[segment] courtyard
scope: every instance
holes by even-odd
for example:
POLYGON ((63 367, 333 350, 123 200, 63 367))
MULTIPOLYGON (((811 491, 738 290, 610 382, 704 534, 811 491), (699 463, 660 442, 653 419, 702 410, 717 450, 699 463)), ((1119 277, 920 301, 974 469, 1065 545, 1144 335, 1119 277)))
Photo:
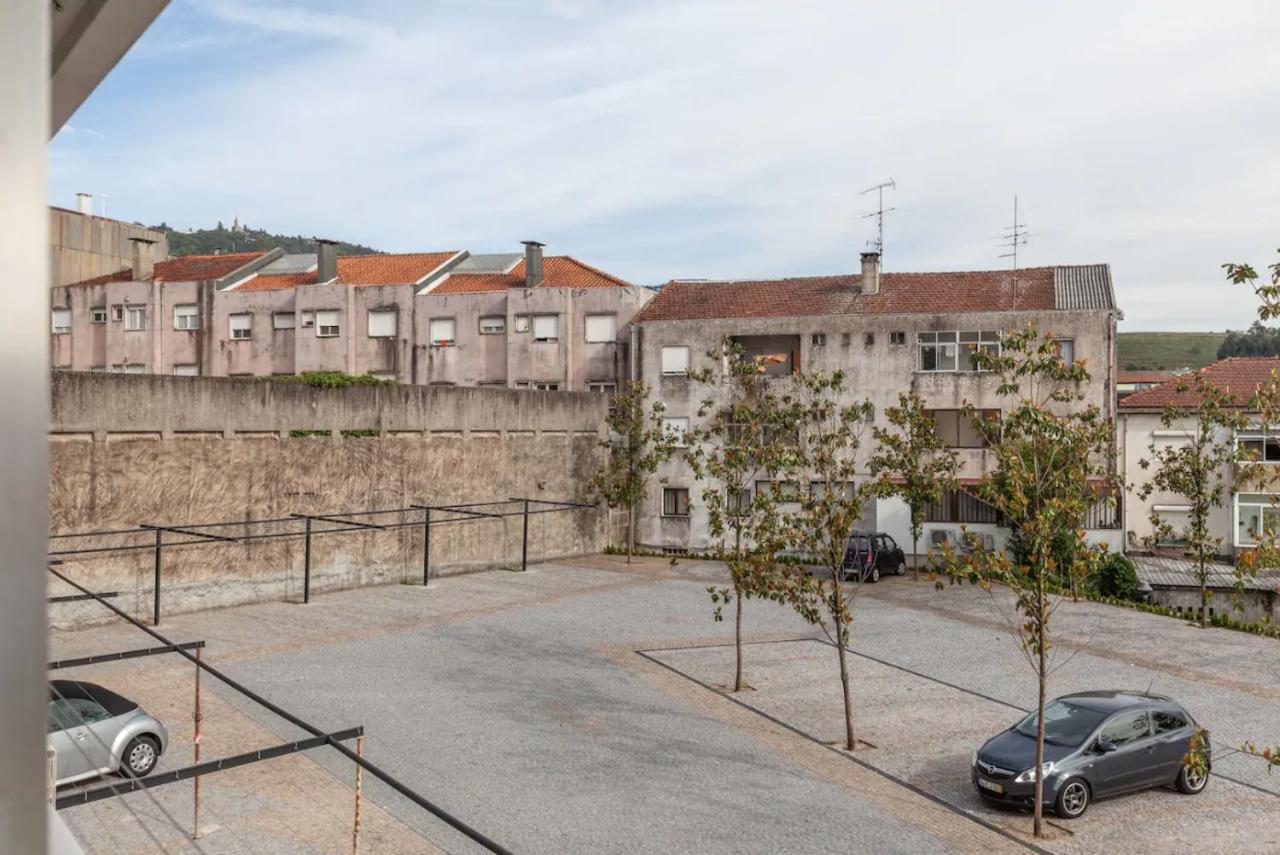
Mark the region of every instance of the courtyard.
MULTIPOLYGON (((319 596, 308 605, 267 603, 165 618, 164 632, 175 640, 204 639, 204 657, 240 681, 326 730, 364 725, 364 755, 441 807, 515 852, 1088 852, 1121 847, 1130 852, 1164 852, 1191 844, 1221 853, 1280 849, 1280 780, 1232 748, 1245 740, 1275 741, 1280 718, 1280 647, 1272 640, 1097 604, 1063 604, 1057 613, 1058 659, 1051 695, 1093 688, 1145 689, 1175 697, 1214 734, 1215 777, 1200 797, 1159 790, 1097 803, 1078 821, 1050 820, 1048 838, 1032 840, 1029 814, 991 809, 980 802, 967 779, 971 750, 1034 705, 1036 682, 1005 625, 1008 602, 979 590, 895 577, 860 589, 851 660, 859 752, 844 752, 835 649, 783 605, 754 601, 746 605, 746 677, 752 689, 732 694, 732 624, 713 622, 706 588, 727 578, 717 562, 596 556, 533 566, 525 573, 498 570, 434 580, 429 588, 393 585, 319 596)), ((192 790, 184 782, 62 811, 87 851, 136 851, 159 842, 165 851, 288 852, 348 851, 351 844, 354 768, 334 751, 321 749, 206 776, 202 782, 200 839, 191 842, 192 790)), ((172 744, 159 769, 185 766, 192 757, 192 666, 172 654, 62 673, 128 693, 169 725, 172 744)), ((360 848, 366 852, 481 851, 475 843, 365 775, 360 848)), ((202 746, 204 760, 300 737, 301 732, 206 677, 202 746)), ((137 631, 119 623, 51 634, 51 658, 143 646, 137 631)))

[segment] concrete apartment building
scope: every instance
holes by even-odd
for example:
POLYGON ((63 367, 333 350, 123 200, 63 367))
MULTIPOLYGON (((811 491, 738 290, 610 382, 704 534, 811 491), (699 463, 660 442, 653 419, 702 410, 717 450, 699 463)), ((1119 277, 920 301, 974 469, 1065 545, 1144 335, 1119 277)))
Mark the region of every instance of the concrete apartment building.
POLYGON ((628 345, 623 331, 653 293, 567 256, 543 256, 541 243, 526 242, 524 253, 475 255, 462 251, 337 257, 334 244, 322 240, 315 254, 286 254, 280 250, 184 257, 156 262, 152 243, 135 239, 129 267, 51 291, 52 366, 63 369, 212 376, 266 376, 328 370, 364 374, 415 384, 612 391, 627 372, 628 345))
MULTIPOLYGON (((708 389, 686 377, 686 370, 718 362, 706 353, 727 337, 739 343, 750 355, 771 356, 768 371, 782 378, 798 370, 845 370, 852 380, 853 399, 870 399, 878 415, 897 402, 899 393, 914 389, 933 410, 938 429, 960 454, 962 485, 974 485, 987 474, 993 462, 961 409, 967 402, 994 413, 1001 405, 994 376, 972 369, 969 351, 999 347, 1000 333, 1033 322, 1059 340, 1064 358, 1084 360, 1092 379, 1086 395, 1111 419, 1115 409, 1114 367, 1117 313, 1108 265, 1061 266, 1018 270, 947 273, 881 272, 878 253, 865 253, 860 274, 754 281, 673 281, 637 315, 634 334, 635 370, 663 401, 674 431, 690 426, 708 389)), ((705 485, 694 481, 685 463, 670 461, 659 472, 641 514, 636 541, 647 547, 671 551, 715 547, 700 496, 705 485)), ((994 511, 961 488, 929 511, 921 551, 940 538, 957 538, 962 525, 999 543, 1008 535, 994 511)), ((909 545, 909 511, 900 499, 882 499, 867 508, 862 525, 884 531, 909 545)), ((1116 511, 1100 505, 1089 521, 1091 538, 1121 546, 1116 511)), ((870 430, 862 454, 870 451, 870 430)))
POLYGON ((132 256, 132 240, 138 238, 153 241, 153 253, 156 260, 168 259, 167 237, 164 232, 94 214, 94 197, 82 192, 77 195, 78 210, 49 206, 50 285, 61 286, 112 273, 130 265, 132 256))

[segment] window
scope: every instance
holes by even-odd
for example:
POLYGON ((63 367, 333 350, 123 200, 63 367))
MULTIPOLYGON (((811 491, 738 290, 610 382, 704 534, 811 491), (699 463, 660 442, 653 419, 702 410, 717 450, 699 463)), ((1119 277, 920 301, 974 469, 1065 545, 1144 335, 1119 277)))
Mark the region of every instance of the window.
POLYGON ((114 322, 121 322, 124 318, 124 306, 120 304, 111 305, 111 320, 114 322))
POLYGON ((127 364, 112 364, 111 371, 115 373, 136 374, 144 374, 146 369, 144 364, 138 363, 131 363, 127 364))
POLYGON ((107 320, 107 310, 105 306, 103 307, 94 307, 90 309, 91 319, 91 323, 96 324, 104 324, 107 320))
POLYGON ((741 516, 749 513, 751 504, 751 490, 746 488, 738 490, 730 488, 727 492, 726 499, 726 509, 730 516, 741 516))
POLYGON ((506 320, 504 316, 488 316, 479 318, 479 331, 481 335, 491 335, 504 334, 506 329, 506 320))
POLYGON ((616 341, 616 316, 612 314, 587 314, 585 320, 585 342, 590 343, 610 343, 616 341))
MULTIPOLYGON (((315 311, 315 324, 317 332, 317 337, 336 337, 340 334, 339 317, 339 312, 335 310, 315 311)), ((306 326, 305 319, 304 314, 304 326, 306 326)))
POLYGON ((1001 524, 1001 515, 997 509, 964 490, 957 489, 947 491, 939 502, 929 503, 925 508, 925 521, 943 523, 994 524, 1001 524))
POLYGON ((95 366, 91 366, 89 370, 92 373, 104 373, 108 370, 106 365, 97 365, 95 366))
POLYGON ((532 329, 534 342, 553 342, 558 340, 558 315, 534 315, 532 321, 532 329))
POLYGON ((1065 363, 1069 365, 1075 362, 1074 345, 1074 339, 1059 339, 1054 342, 1055 348, 1061 360, 1065 363))
POLYGON ((662 499, 663 503, 661 515, 669 517, 689 517, 689 490, 685 488, 663 488, 662 499))
POLYGON ((801 502, 801 492, 799 483, 794 481, 755 481, 755 494, 772 494, 778 502, 783 503, 801 502))
POLYGON ((1242 493, 1236 495, 1234 499, 1236 507, 1236 546, 1253 546, 1280 533, 1280 504, 1276 504, 1278 498, 1267 494, 1254 494, 1242 493))
POLYGON ((873 347, 875 343, 875 334, 872 332, 868 332, 864 334, 864 347, 873 347))
POLYGON ((603 392, 613 394, 616 389, 616 384, 610 381, 590 381, 586 383, 586 390, 592 392, 603 392))
POLYGON ((515 333, 525 333, 529 332, 530 326, 530 319, 528 315, 517 315, 515 318, 515 333))
POLYGON ((824 333, 811 333, 811 346, 818 347, 825 346, 827 341, 826 334, 824 333))
POLYGON ((233 340, 246 340, 251 337, 252 323, 252 315, 248 313, 236 313, 229 315, 229 320, 230 338, 233 340))
POLYGON ((394 338, 397 333, 397 312, 394 308, 389 310, 369 310, 367 318, 367 330, 369 338, 394 338))
POLYGON ((1238 451, 1242 460, 1257 463, 1267 463, 1280 462, 1280 436, 1270 436, 1260 433, 1252 434, 1238 434, 1236 438, 1238 451))
POLYGON ((173 375, 178 376, 198 376, 198 366, 195 364, 175 364, 173 368, 173 375))
POLYGON ((851 500, 855 498, 856 492, 856 484, 853 482, 833 482, 834 487, 829 486, 828 482, 820 481, 810 481, 810 487, 811 495, 818 497, 824 496, 830 491, 834 490, 842 495, 844 499, 851 500))
POLYGON ((48 708, 47 730, 51 733, 83 726, 111 718, 111 714, 99 703, 89 698, 69 697, 61 697, 49 701, 48 708))
POLYGON ((455 320, 451 318, 432 318, 429 323, 430 337, 431 346, 448 347, 456 344, 455 327, 455 320))
POLYGON ((663 346, 661 353, 662 375, 683 375, 688 371, 690 363, 690 350, 688 346, 663 346))
POLYGON ((146 306, 130 306, 126 308, 125 330, 130 331, 140 331, 145 329, 146 323, 146 306))
POLYGON ((315 313, 311 311, 304 311, 300 313, 301 325, 302 328, 312 328, 315 324, 315 313))
POLYGON ((962 370, 984 371, 989 369, 979 366, 973 354, 980 352, 994 357, 1000 354, 999 334, 995 332, 959 332, 959 340, 963 355, 962 370))
POLYGON ((1172 733, 1182 729, 1188 726, 1187 722, 1180 714, 1170 711, 1157 710, 1153 712, 1152 717, 1156 734, 1172 733))
POLYGON ((174 330, 196 330, 200 328, 198 306, 194 304, 183 304, 174 306, 174 330))
POLYGON ((928 372, 954 371, 958 370, 969 371, 980 370, 972 354, 977 352, 999 355, 999 333, 994 331, 917 332, 918 370, 928 372))
POLYGON ((937 435, 951 448, 982 448, 986 446, 985 436, 974 425, 976 418, 990 421, 999 420, 999 409, 978 410, 972 418, 960 410, 926 410, 933 418, 937 435))
POLYGON ((906 345, 906 333, 903 331, 892 331, 889 335, 889 344, 897 346, 898 345, 906 345))
POLYGON ((558 391, 560 387, 560 383, 553 381, 533 381, 530 385, 534 390, 549 391, 558 391))
POLYGON ((686 417, 663 417, 663 435, 677 447, 684 447, 687 441, 687 437, 690 427, 690 419, 686 417))
POLYGON ((291 330, 295 328, 296 317, 294 312, 275 312, 272 317, 274 330, 291 330))
POLYGON ((1148 736, 1150 732, 1150 713, 1145 710, 1121 713, 1104 725, 1099 734, 1099 739, 1108 741, 1117 746, 1122 746, 1139 740, 1148 736))
POLYGON ((843 347, 847 347, 851 346, 852 339, 852 335, 849 333, 843 333, 841 336, 841 343, 843 347))
POLYGON ((52 334, 63 334, 70 333, 71 329, 71 310, 68 308, 53 308, 51 314, 52 334))

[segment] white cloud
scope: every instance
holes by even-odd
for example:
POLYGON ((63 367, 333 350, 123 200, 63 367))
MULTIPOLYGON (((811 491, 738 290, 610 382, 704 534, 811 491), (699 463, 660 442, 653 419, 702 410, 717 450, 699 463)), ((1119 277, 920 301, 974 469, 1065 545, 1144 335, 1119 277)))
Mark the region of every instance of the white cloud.
POLYGON ((185 53, 182 68, 208 71, 169 93, 162 78, 150 102, 129 91, 99 93, 129 125, 128 139, 113 131, 110 150, 54 159, 54 193, 71 194, 91 174, 132 217, 198 224, 233 216, 284 231, 336 234, 389 249, 446 248, 503 249, 534 236, 641 283, 677 276, 768 275, 852 270, 873 227, 859 190, 893 175, 899 183, 887 229, 886 265, 900 269, 951 269, 998 266, 997 240, 1016 191, 1032 233, 1027 263, 1111 262, 1128 328, 1239 327, 1252 317, 1248 293, 1222 284, 1220 262, 1237 259, 1263 261, 1276 244, 1274 204, 1280 184, 1280 155, 1272 145, 1280 120, 1267 106, 1280 96, 1280 63, 1269 40, 1280 15, 1272 6, 1077 2, 1069 5, 803 2, 493 3, 403 3, 281 6, 225 0, 181 9, 187 36, 226 37, 244 48, 185 53))

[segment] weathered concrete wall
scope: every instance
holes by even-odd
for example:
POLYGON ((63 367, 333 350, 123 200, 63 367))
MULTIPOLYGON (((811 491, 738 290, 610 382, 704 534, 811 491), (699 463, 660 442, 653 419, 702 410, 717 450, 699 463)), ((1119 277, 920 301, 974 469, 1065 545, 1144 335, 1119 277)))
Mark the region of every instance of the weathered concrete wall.
POLYGON ((155 241, 154 251, 156 260, 168 259, 168 244, 164 233, 123 221, 82 214, 76 211, 51 206, 49 210, 50 218, 50 277, 52 286, 60 286, 114 272, 130 266, 132 259, 132 245, 129 239, 137 237, 155 241))
MULTIPOLYGON (((289 382, 55 372, 53 383, 51 453, 51 533, 286 517, 293 513, 324 514, 520 497, 574 500, 604 460, 599 445, 607 404, 604 394, 394 386, 320 390, 289 382), (373 436, 341 436, 341 431, 378 432, 373 436), (323 431, 332 435, 290 435, 323 431)), ((302 594, 303 541, 301 537, 166 549, 163 560, 163 609, 172 612, 302 594)), ((422 531, 417 527, 313 536, 312 591, 421 579, 422 531)), ((432 534, 432 572, 447 573, 488 566, 519 564, 522 519, 517 517, 434 527, 432 534)), ((144 614, 150 610, 153 556, 149 549, 115 555, 67 559, 67 572, 99 590, 120 590, 126 607, 144 614)), ((606 519, 594 509, 535 515, 530 518, 530 560, 599 551, 606 543, 606 519)), ((56 618, 73 621, 99 612, 70 603, 57 606, 56 618)), ((151 534, 98 538, 96 545, 147 544, 151 534)), ((284 531, 285 524, 221 530, 224 535, 284 531)), ((55 550, 89 546, 75 538, 55 540, 55 550)), ((409 513, 394 519, 408 522, 422 518, 409 513)))

